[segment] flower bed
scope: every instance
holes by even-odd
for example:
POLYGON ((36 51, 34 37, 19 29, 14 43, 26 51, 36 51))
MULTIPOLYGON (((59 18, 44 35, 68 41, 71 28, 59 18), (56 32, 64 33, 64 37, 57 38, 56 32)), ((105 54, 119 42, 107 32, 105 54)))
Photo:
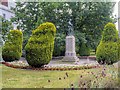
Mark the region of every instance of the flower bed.
POLYGON ((99 64, 95 65, 94 64, 88 65, 74 66, 50 66, 44 65, 44 66, 40 68, 36 68, 29 66, 29 65, 22 62, 3 62, 1 63, 9 67, 21 69, 25 69, 38 70, 57 70, 61 71, 70 70, 76 70, 87 69, 96 68, 100 68, 100 65, 99 64))

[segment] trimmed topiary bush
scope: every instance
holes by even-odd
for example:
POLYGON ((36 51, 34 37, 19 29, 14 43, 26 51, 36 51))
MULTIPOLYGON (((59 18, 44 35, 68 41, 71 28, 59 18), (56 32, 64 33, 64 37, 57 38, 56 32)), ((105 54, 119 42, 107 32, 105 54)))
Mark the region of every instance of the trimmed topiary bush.
POLYGON ((119 37, 118 46, 118 51, 119 61, 120 59, 120 39, 119 37))
POLYGON ((90 50, 88 46, 84 43, 82 43, 80 47, 79 52, 80 56, 89 56, 90 54, 90 50))
POLYGON ((110 64, 112 64, 117 61, 118 61, 118 33, 114 24, 110 23, 108 23, 104 28, 103 35, 102 33, 102 38, 99 45, 98 45, 96 53, 96 58, 98 61, 99 62, 110 64))
POLYGON ((26 59, 29 65, 33 66, 34 67, 41 67, 41 66, 49 63, 52 58, 52 55, 54 47, 54 40, 56 32, 56 29, 54 24, 49 22, 47 22, 42 24, 35 30, 33 30, 32 35, 28 41, 27 45, 25 46, 26 54, 26 59))
POLYGON ((23 35, 21 31, 19 30, 10 30, 10 32, 9 33, 6 41, 2 51, 2 56, 4 60, 4 61, 8 61, 11 62, 9 61, 19 60, 22 54, 22 49, 23 35))

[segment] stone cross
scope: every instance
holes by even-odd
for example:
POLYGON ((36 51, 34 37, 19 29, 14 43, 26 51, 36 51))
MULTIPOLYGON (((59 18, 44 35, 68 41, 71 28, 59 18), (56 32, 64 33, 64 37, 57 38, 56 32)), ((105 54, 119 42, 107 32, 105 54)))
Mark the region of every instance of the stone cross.
POLYGON ((79 61, 78 57, 76 56, 75 47, 75 38, 72 34, 71 36, 67 36, 66 39, 66 47, 65 58, 64 56, 63 61, 65 61, 72 62, 70 61, 74 62, 79 61))

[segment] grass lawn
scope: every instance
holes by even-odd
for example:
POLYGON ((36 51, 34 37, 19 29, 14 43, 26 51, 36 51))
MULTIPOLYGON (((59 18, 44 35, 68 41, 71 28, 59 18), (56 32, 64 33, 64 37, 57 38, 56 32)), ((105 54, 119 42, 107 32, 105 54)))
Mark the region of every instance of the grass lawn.
POLYGON ((100 88, 105 87, 118 87, 118 86, 120 83, 118 83, 118 69, 115 68, 111 66, 107 66, 103 68, 104 67, 93 69, 78 70, 64 71, 46 71, 28 70, 16 69, 8 67, 5 66, 0 64, 0 71, 2 68, 2 88, 68 88, 75 87, 73 88, 89 87, 93 88, 98 87, 100 88), (102 75, 102 73, 104 69, 104 73, 102 75), (68 77, 67 78, 66 71, 68 75, 68 77), (105 73, 105 77, 104 75, 105 73))

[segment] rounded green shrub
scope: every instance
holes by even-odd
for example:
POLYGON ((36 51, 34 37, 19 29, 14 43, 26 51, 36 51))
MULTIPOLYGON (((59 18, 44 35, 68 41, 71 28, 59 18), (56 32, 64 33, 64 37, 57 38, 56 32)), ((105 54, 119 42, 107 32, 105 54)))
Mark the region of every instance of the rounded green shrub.
POLYGON ((90 54, 90 50, 88 46, 87 47, 86 43, 82 43, 80 47, 79 52, 80 56, 89 56, 90 54))
POLYGON ((104 30, 102 36, 102 40, 100 41, 107 42, 115 42, 116 43, 117 42, 119 37, 118 36, 118 31, 116 29, 115 25, 113 23, 109 23, 105 25, 104 30))
POLYGON ((4 46, 3 45, 2 56, 4 60, 4 61, 8 61, 11 62, 9 61, 19 60, 22 54, 22 49, 23 35, 21 31, 19 30, 10 30, 9 34, 8 35, 7 39, 4 46))
POLYGON ((119 61, 120 59, 120 39, 119 37, 118 46, 118 51, 119 61))
POLYGON ((49 22, 47 22, 42 24, 37 28, 38 29, 33 30, 32 35, 28 41, 27 45, 25 46, 26 54, 26 59, 29 65, 33 67, 41 67, 41 66, 49 63, 52 58, 53 51, 54 47, 54 40, 56 32, 56 29, 54 24, 49 22))
POLYGON ((108 64, 112 64, 117 61, 118 61, 118 57, 119 59, 118 54, 118 33, 114 24, 110 23, 107 23, 109 24, 105 24, 107 25, 105 26, 103 31, 102 38, 99 45, 98 45, 96 53, 96 59, 98 60, 99 64, 100 62, 108 64))

